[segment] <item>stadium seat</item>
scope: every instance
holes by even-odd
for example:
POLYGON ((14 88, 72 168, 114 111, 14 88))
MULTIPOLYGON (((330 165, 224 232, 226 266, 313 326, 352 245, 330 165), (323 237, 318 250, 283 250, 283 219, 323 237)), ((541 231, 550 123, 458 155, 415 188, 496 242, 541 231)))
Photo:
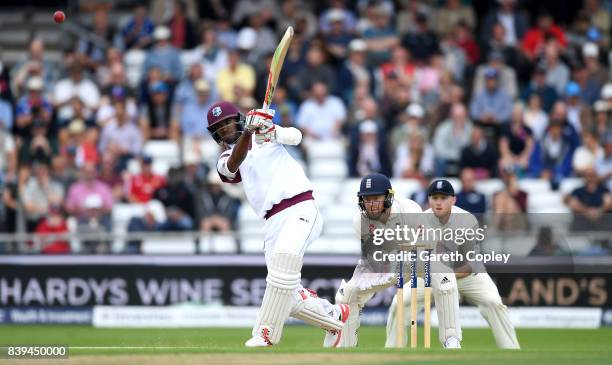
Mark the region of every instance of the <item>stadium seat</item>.
POLYGON ((526 192, 531 196, 537 194, 539 194, 551 192, 551 188, 549 180, 539 179, 532 179, 527 178, 519 180, 519 188, 526 192))
POLYGON ((348 168, 345 160, 341 159, 319 159, 312 161, 309 165, 309 176, 314 179, 319 178, 334 178, 340 180, 346 177, 348 173, 348 168))
POLYGON ((56 48, 60 47, 65 40, 65 34, 60 30, 55 27, 51 28, 44 27, 46 29, 41 29, 36 32, 34 38, 42 39, 46 47, 52 48, 56 48))
POLYGON ((144 240, 142 244, 142 252, 145 254, 194 254, 196 250, 194 238, 177 236, 175 237, 169 237, 149 238, 144 240))
POLYGON ((264 245, 264 241, 262 238, 258 237, 243 237, 240 242, 242 251, 244 253, 254 253, 261 254, 263 251, 264 245))
POLYGON ((209 234, 200 236, 199 243, 199 253, 237 253, 237 244, 236 239, 233 235, 215 234, 209 234))
POLYGON ((485 195, 489 201, 493 194, 504 189, 504 183, 499 179, 486 179, 488 180, 477 181, 475 184, 475 190, 485 195))
POLYGON ((124 62, 126 70, 126 76, 128 83, 131 87, 137 87, 141 79, 143 66, 146 56, 146 52, 142 50, 130 50, 125 53, 124 58, 124 62))
MULTIPOLYGON (((26 15, 24 11, 11 11, 3 10, 0 14, 0 25, 12 25, 23 24, 25 20, 25 15, 26 15)), ((52 18, 48 13, 47 15, 48 18, 52 18)))
POLYGON ((339 194, 339 204, 346 204, 350 205, 353 204, 357 204, 357 194, 359 190, 360 184, 361 179, 357 178, 350 178, 341 183, 341 186, 339 194))
POLYGON ((330 238, 323 236, 316 240, 307 248, 306 253, 309 254, 354 254, 356 255, 361 253, 361 248, 359 240, 351 238, 344 239, 334 238, 330 238))
POLYGON ((561 194, 557 192, 551 192, 547 193, 543 193, 531 195, 528 196, 528 213, 566 213, 570 212, 569 208, 563 203, 563 198, 561 194))
POLYGON ((154 161, 163 161, 171 165, 178 165, 180 162, 180 153, 178 144, 176 142, 168 140, 162 141, 149 141, 145 144, 143 149, 143 153, 152 157, 154 161))
POLYGON ((564 195, 570 194, 572 191, 584 185, 584 181, 583 178, 577 177, 570 177, 572 178, 567 178, 562 180, 560 186, 559 191, 564 195))
POLYGON ((398 178, 394 179, 391 179, 391 183, 396 196, 401 197, 409 197, 411 194, 420 189, 420 184, 418 180, 412 179, 403 179, 398 178))
POLYGON ((352 224, 353 217, 358 211, 358 207, 356 202, 352 205, 342 204, 335 206, 331 206, 326 209, 322 212, 325 224, 352 224))
POLYGON ((307 145, 307 149, 308 157, 310 161, 314 161, 320 159, 339 159, 344 160, 345 156, 345 148, 342 142, 338 141, 310 141, 307 145))
POLYGON ((30 32, 25 29, 8 28, 4 28, 0 30, 0 46, 5 47, 20 47, 26 50, 30 37, 30 32))
POLYGON ((318 205, 322 207, 334 202, 336 198, 341 187, 336 180, 332 179, 313 179, 312 181, 314 189, 313 193, 318 205))

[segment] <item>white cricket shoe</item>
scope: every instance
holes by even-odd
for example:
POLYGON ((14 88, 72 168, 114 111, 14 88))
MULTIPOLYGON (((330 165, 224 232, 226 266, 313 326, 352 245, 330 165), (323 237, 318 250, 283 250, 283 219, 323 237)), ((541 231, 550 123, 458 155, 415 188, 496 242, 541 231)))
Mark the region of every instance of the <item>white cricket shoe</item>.
POLYGON ((449 349, 461 349, 460 341, 456 338, 457 337, 452 336, 448 338, 447 338, 444 345, 444 348, 449 349))
POLYGON ((269 339, 269 328, 263 326, 260 330, 260 334, 257 335, 252 337, 252 338, 245 342, 245 346, 248 347, 269 347, 273 346, 273 345, 269 339))
MULTIPOLYGON (((331 331, 326 331, 326 335, 324 341, 324 347, 327 348, 334 347, 338 347, 342 336, 342 330, 335 330, 331 331)), ((337 305, 334 305, 335 318, 345 324, 350 314, 349 306, 346 304, 341 304, 337 305)))

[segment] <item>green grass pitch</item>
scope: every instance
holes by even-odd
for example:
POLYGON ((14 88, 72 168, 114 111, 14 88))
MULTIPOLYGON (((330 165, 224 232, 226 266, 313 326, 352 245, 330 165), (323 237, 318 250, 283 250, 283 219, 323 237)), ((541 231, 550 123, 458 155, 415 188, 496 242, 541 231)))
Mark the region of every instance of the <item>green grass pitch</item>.
MULTIPOLYGON (((337 364, 519 364, 557 365, 564 364, 580 365, 612 364, 612 328, 591 330, 547 329, 521 329, 516 332, 523 349, 516 351, 496 349, 490 329, 464 329, 463 334, 462 350, 441 350, 436 332, 432 332, 432 349, 383 349, 385 328, 364 326, 360 330, 359 347, 354 349, 322 349, 323 331, 304 326, 288 326, 281 344, 273 348, 259 349, 245 349, 242 344, 250 335, 250 329, 209 328, 193 329, 104 329, 85 326, 0 326, 0 345, 17 344, 67 344, 71 346, 69 360, 20 360, 18 364, 160 364, 164 365, 181 364, 312 364, 316 365, 337 364)), ((419 346, 422 346, 422 332, 419 332, 419 346)))

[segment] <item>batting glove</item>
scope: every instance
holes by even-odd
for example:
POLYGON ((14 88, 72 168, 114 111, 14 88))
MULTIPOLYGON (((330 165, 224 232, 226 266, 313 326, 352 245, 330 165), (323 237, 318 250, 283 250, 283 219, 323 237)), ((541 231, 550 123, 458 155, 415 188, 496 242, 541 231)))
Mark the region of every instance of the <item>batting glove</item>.
POLYGON ((245 123, 245 129, 253 132, 258 131, 264 131, 269 129, 274 126, 272 120, 274 116, 275 111, 271 109, 266 110, 264 109, 256 109, 248 112, 246 116, 245 123))
POLYGON ((262 144, 268 142, 276 142, 276 129, 274 124, 272 124, 271 127, 265 130, 260 130, 255 132, 255 141, 257 145, 262 144))

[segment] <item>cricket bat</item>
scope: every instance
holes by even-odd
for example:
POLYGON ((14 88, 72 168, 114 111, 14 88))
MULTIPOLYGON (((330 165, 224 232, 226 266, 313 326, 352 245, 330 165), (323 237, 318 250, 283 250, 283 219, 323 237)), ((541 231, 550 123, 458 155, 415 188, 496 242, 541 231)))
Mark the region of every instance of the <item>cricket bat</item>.
POLYGON ((272 102, 276 85, 278 81, 285 57, 289 48, 294 32, 293 28, 289 26, 280 41, 273 55, 270 67, 269 72, 265 96, 262 109, 267 110, 272 102))

